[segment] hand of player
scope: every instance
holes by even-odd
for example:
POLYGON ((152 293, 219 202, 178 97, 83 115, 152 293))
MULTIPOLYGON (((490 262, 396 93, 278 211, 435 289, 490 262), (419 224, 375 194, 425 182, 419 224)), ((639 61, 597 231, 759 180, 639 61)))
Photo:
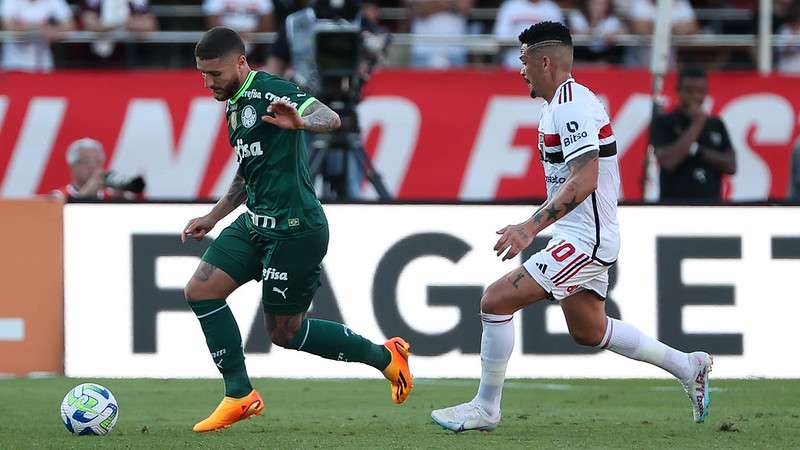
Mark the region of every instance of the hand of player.
POLYGON ((268 113, 272 113, 272 115, 268 114, 261 117, 262 121, 266 122, 284 129, 295 130, 304 128, 304 123, 296 108, 286 100, 279 99, 271 103, 267 110, 268 113))
POLYGON ((195 218, 189 221, 189 222, 181 234, 181 239, 182 243, 186 242, 187 238, 191 237, 196 240, 200 240, 209 232, 213 229, 217 222, 207 215, 206 216, 195 218))
POLYGON ((504 261, 515 257, 532 243, 535 233, 530 228, 526 222, 514 225, 509 225, 496 232, 501 235, 493 249, 497 252, 497 256, 501 256, 508 248, 508 252, 503 255, 502 260, 504 261))
POLYGON ((689 117, 693 124, 700 126, 704 124, 707 118, 707 115, 703 109, 702 104, 694 104, 689 107, 688 113, 689 117))

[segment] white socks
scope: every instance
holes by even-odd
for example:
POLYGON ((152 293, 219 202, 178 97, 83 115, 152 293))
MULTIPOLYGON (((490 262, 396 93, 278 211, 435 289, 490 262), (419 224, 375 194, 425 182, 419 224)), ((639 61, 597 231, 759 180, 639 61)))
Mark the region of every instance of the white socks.
POLYGON ((506 368, 514 346, 514 327, 512 321, 513 315, 500 315, 481 313, 482 326, 481 351, 482 373, 478 393, 473 401, 481 406, 490 416, 495 417, 500 413, 500 405, 506 368))
POLYGON ((608 317, 605 335, 597 348, 605 348, 623 356, 655 365, 669 372, 680 380, 684 380, 691 376, 691 368, 688 355, 643 334, 635 327, 627 323, 608 317))

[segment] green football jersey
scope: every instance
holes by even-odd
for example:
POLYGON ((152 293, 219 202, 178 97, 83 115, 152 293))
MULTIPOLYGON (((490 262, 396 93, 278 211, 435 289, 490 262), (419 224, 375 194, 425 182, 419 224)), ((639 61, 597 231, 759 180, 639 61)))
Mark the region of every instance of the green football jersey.
POLYGON ((238 91, 226 104, 226 117, 228 124, 229 141, 239 162, 239 174, 245 179, 247 196, 248 224, 253 230, 271 238, 282 239, 302 236, 327 224, 323 209, 314 192, 308 167, 308 159, 303 130, 285 130, 261 120, 271 102, 281 98, 293 104, 301 114, 315 99, 303 92, 293 83, 265 72, 251 71, 238 91))

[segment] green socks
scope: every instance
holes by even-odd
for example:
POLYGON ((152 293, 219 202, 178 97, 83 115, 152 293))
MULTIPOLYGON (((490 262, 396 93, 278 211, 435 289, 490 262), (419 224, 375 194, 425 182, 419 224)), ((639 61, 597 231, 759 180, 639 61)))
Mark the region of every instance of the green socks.
POLYGON ((346 326, 342 324, 325 320, 306 318, 287 347, 293 349, 317 355, 323 358, 348 362, 358 362, 366 364, 382 371, 387 367, 391 360, 391 353, 382 345, 377 345, 354 332, 346 326))
POLYGON ((189 301, 189 305, 199 319, 206 341, 214 362, 224 378, 225 390, 225 395, 236 398, 244 397, 253 390, 245 366, 241 335, 236 321, 224 298, 215 300, 189 301))

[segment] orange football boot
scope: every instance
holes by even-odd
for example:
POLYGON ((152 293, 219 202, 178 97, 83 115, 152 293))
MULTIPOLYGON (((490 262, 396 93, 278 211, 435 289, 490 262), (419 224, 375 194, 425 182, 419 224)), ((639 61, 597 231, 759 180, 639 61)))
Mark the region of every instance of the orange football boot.
POLYGON ((210 416, 194 425, 193 431, 198 432, 204 432, 213 431, 229 427, 236 422, 262 413, 264 406, 263 400, 256 390, 252 390, 248 395, 242 398, 236 398, 225 396, 217 407, 210 416))
POLYGON ((383 370, 383 374, 390 382, 391 396, 393 401, 398 404, 402 404, 405 401, 413 387, 413 378, 409 368, 408 360, 410 353, 410 345, 403 339, 399 337, 393 337, 383 344, 388 349, 391 354, 391 360, 388 366, 383 370))

